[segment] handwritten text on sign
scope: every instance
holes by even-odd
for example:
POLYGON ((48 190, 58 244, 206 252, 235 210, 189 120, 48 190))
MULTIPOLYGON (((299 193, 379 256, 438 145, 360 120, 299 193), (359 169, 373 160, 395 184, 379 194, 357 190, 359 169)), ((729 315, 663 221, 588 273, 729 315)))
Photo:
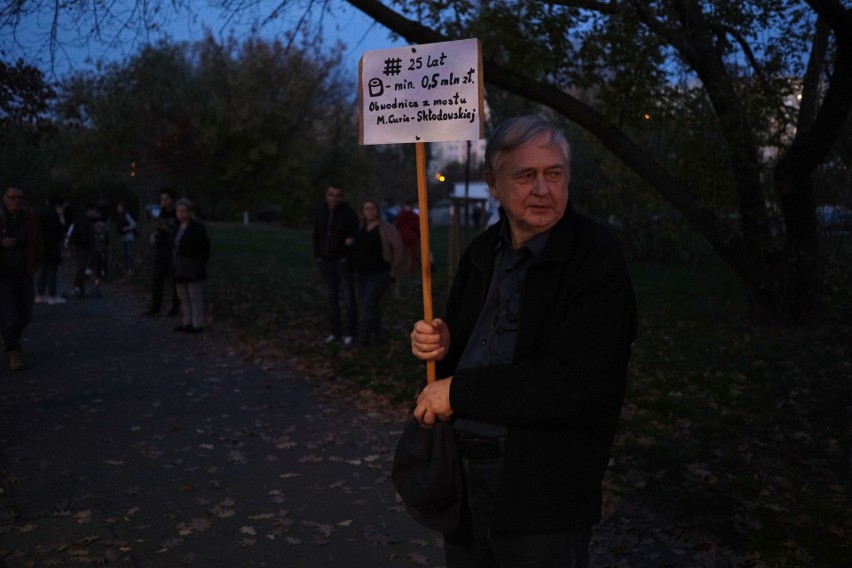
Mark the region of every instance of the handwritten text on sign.
POLYGON ((365 52, 361 60, 359 72, 361 144, 380 144, 470 140, 482 138, 483 125, 481 115, 483 101, 480 42, 476 39, 463 40, 365 52))

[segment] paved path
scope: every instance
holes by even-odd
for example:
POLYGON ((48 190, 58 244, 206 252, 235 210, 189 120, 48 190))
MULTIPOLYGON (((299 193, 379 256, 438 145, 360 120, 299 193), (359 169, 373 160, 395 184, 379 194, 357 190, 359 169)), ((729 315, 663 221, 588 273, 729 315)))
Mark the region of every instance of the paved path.
MULTIPOLYGON (((388 476, 400 422, 365 411, 364 395, 340 386, 330 397, 327 380, 322 390, 273 360, 246 360, 223 333, 215 328, 195 337, 172 332, 176 319, 140 317, 145 301, 128 288, 105 286, 104 297, 55 305, 38 305, 23 348, 28 368, 12 374, 4 362, 0 366, 0 568, 115 564, 140 567, 201 566, 215 568, 270 566, 281 568, 444 566, 440 537, 415 524, 403 511, 388 476)), ((596 529, 591 547, 594 567, 642 568, 720 566, 719 555, 673 535, 671 528, 645 509, 624 503, 618 512, 596 529)))
POLYGON ((144 302, 124 291, 106 288, 103 298, 69 302, 64 305, 37 305, 24 348, 27 369, 12 374, 3 360, 0 375, 0 559, 8 567, 100 564, 115 561, 125 565, 153 567, 180 566, 231 567, 249 566, 312 567, 439 566, 444 560, 437 536, 413 522, 401 509, 387 474, 399 425, 381 423, 350 412, 277 364, 245 360, 216 330, 197 337, 172 332, 176 320, 139 317, 144 302))

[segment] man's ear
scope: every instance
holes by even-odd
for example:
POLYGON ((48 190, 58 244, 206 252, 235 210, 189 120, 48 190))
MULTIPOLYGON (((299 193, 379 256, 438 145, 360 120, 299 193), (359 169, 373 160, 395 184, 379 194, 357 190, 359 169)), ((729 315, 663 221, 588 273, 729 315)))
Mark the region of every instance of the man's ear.
POLYGON ((488 186, 489 192, 493 198, 499 200, 495 187, 496 179, 492 172, 483 172, 483 177, 488 186))

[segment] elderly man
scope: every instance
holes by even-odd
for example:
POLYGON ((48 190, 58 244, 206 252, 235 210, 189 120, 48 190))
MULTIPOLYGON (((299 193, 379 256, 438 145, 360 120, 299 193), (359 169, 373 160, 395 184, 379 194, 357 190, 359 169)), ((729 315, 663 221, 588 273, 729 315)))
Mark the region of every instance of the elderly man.
POLYGON ((34 286, 34 275, 39 269, 43 253, 43 239, 38 215, 30 212, 24 207, 24 191, 18 187, 11 185, 4 188, 2 208, 0 206, 0 267, 0 324, 2 324, 2 336, 11 370, 18 370, 24 367, 21 344, 23 331, 32 318, 35 293, 34 286))
POLYGON ((463 255, 449 297, 445 318, 417 322, 411 335, 412 353, 423 361, 435 361, 438 378, 419 394, 413 416, 420 422, 452 421, 463 465, 464 501, 459 526, 443 536, 449 568, 512 566, 558 567, 587 567, 591 526, 599 521, 602 498, 601 484, 625 391, 628 362, 636 325, 634 294, 620 244, 604 227, 575 212, 569 200, 570 147, 561 129, 539 116, 523 116, 506 121, 497 128, 486 149, 484 178, 505 213, 504 218, 474 240, 463 255))

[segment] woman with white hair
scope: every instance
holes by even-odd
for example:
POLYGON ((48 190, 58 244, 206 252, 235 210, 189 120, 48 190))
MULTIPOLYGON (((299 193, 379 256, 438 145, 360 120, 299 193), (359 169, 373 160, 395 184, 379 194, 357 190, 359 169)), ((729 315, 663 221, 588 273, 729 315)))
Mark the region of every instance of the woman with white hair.
POLYGON ((202 285, 207 276, 206 266, 209 259, 210 244, 204 224, 192 216, 194 205, 189 199, 181 198, 176 202, 175 211, 178 223, 174 239, 173 258, 174 281, 180 304, 182 323, 173 329, 180 332, 197 333, 203 331, 205 321, 202 285))

